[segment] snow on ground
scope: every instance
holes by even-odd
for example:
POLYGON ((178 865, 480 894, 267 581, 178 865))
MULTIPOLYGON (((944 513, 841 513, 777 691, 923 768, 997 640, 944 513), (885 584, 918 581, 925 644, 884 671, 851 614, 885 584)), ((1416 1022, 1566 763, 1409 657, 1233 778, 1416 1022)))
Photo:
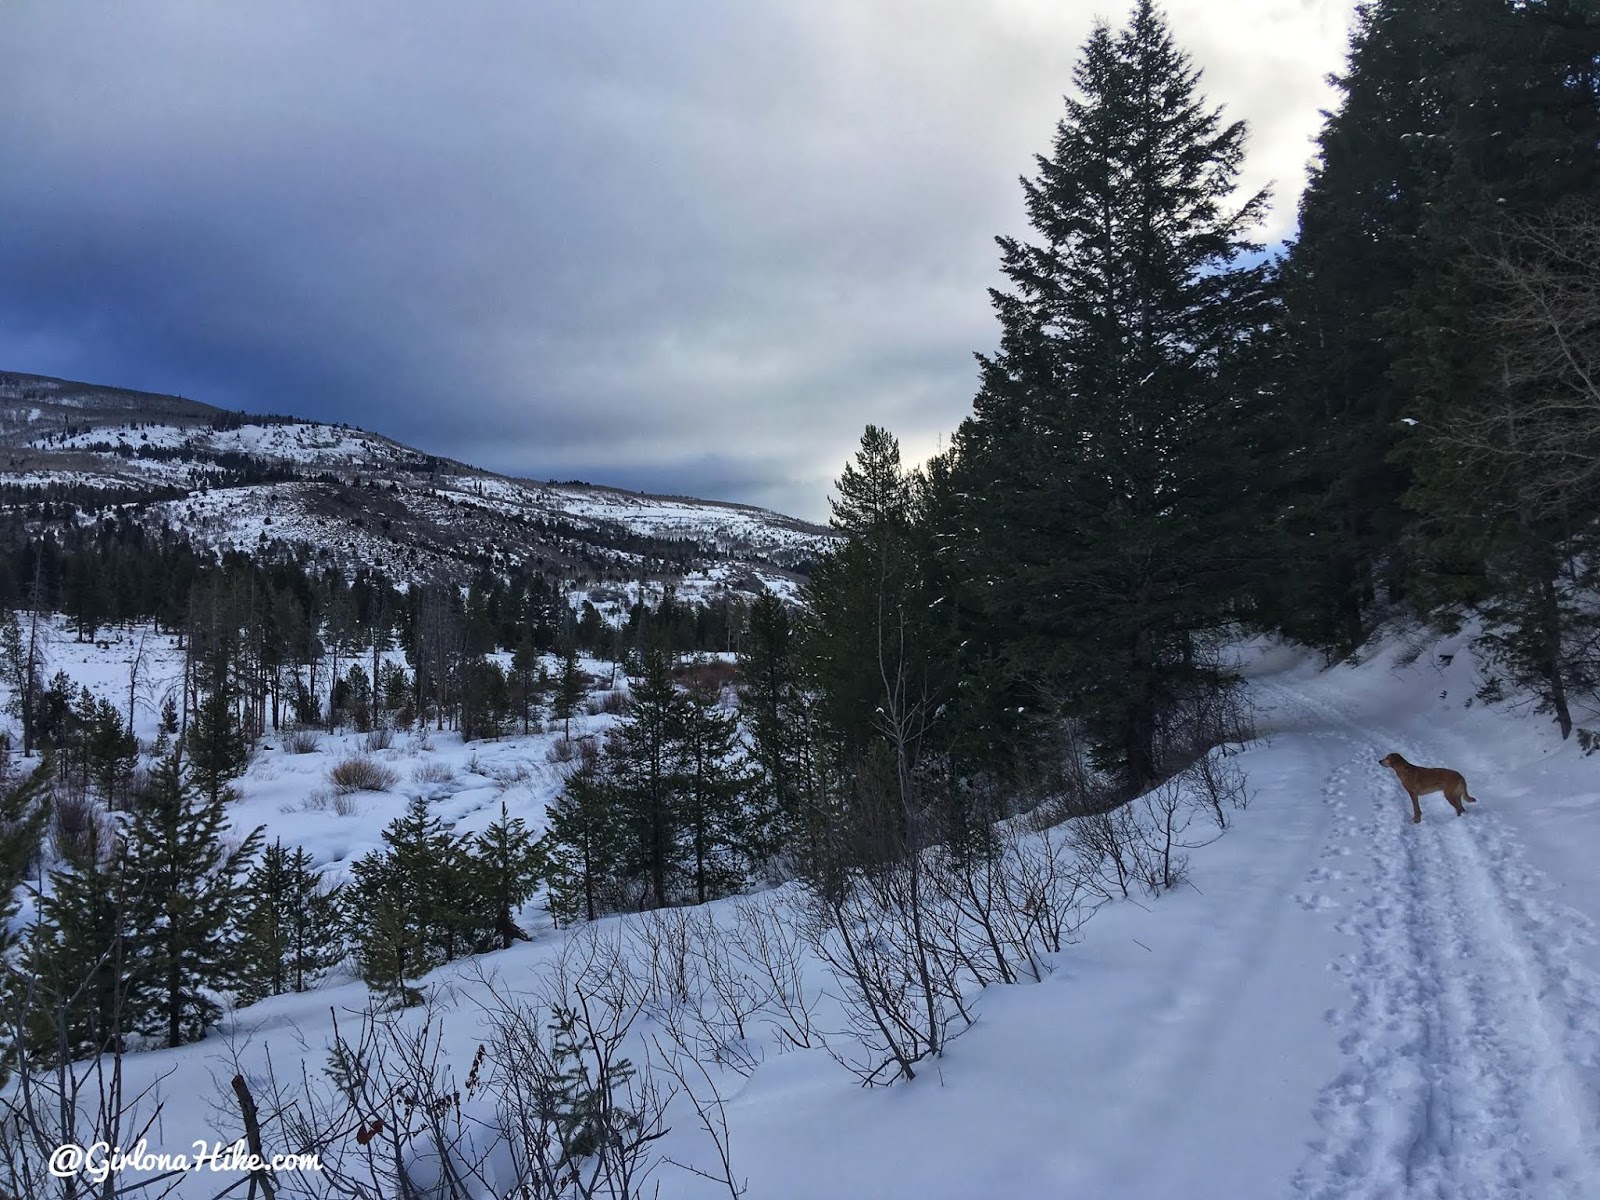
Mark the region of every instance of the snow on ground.
POLYGON ((550 485, 537 489, 541 498, 563 513, 620 524, 639 534, 655 537, 689 539, 714 544, 726 549, 747 547, 768 553, 780 550, 818 551, 832 541, 832 535, 769 511, 751 507, 678 498, 643 495, 608 488, 550 485))
POLYGON ((170 449, 185 447, 217 453, 230 452, 248 454, 263 458, 293 461, 312 468, 343 469, 356 462, 372 465, 401 457, 401 448, 387 439, 359 430, 307 422, 290 421, 273 424, 247 424, 221 431, 195 424, 140 423, 139 427, 107 425, 88 429, 69 437, 57 434, 35 439, 31 444, 39 449, 84 449, 107 443, 136 450, 141 446, 170 449))
POLYGON ((279 483, 240 486, 190 493, 184 497, 147 505, 148 519, 182 530, 199 544, 221 550, 259 551, 263 542, 280 541, 288 545, 314 548, 321 559, 346 564, 381 563, 396 586, 425 582, 438 571, 439 553, 400 545, 382 527, 381 518, 355 517, 344 509, 327 510, 318 484, 279 483))
MULTIPOLYGON (((981 1019, 912 1083, 865 1091, 821 1050, 770 1051, 750 1077, 718 1075, 727 1106, 734 1171, 761 1200, 868 1197, 944 1200, 1026 1197, 1400 1200, 1589 1200, 1600 1195, 1600 879, 1593 864, 1600 837, 1598 767, 1539 720, 1469 702, 1479 680, 1472 653, 1447 638, 1407 665, 1398 641, 1357 664, 1322 670, 1309 655, 1258 641, 1240 653, 1261 713, 1261 740, 1239 756, 1255 799, 1224 838, 1191 854, 1190 885, 1151 903, 1118 903, 1096 914, 1043 983, 989 989, 976 999, 981 1019), (1464 771, 1477 802, 1458 819, 1439 796, 1424 797, 1424 822, 1413 826, 1404 792, 1376 760, 1389 751, 1464 771)), ((201 1136, 236 1137, 210 1104, 235 1052, 254 1071, 270 1052, 291 1063, 316 1054, 329 1035, 330 1011, 360 1008, 364 989, 347 983, 234 1011, 218 1035, 197 1046, 134 1056, 129 1070, 141 1081, 165 1074, 162 1136, 179 1149, 201 1136)), ((238 820, 308 844, 320 860, 341 865, 371 846, 412 785, 361 798, 350 815, 305 806, 337 751, 332 738, 317 756, 264 750, 243 783, 238 820)), ((455 782, 431 784, 446 815, 474 824, 505 801, 535 818, 555 783, 547 735, 474 747, 434 734, 428 747, 403 737, 380 755, 399 769, 428 761, 449 766, 455 782)), ((542 927, 534 942, 432 975, 451 1058, 465 1064, 482 1032, 472 976, 481 967, 515 988, 572 935, 542 927)), ((706 1149, 681 1107, 662 1151, 693 1160, 706 1149)), ((670 1170, 659 1177, 662 1197, 713 1197, 716 1185, 670 1170)), ((731 920, 743 898, 710 906, 716 920, 731 920)), ((638 918, 612 918, 607 928, 636 927, 638 918)), ((766 899, 789 904, 791 888, 766 899)))
POLYGON ((72 471, 21 471, 7 470, 0 479, 5 485, 15 487, 80 487, 105 489, 124 488, 128 486, 128 479, 107 473, 72 471))

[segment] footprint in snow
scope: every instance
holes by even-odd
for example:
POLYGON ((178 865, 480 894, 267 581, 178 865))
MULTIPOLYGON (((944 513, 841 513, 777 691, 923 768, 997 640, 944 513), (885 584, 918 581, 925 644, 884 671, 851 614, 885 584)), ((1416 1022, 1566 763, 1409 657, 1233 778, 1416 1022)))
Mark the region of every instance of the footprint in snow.
POLYGON ((1296 902, 1304 909, 1311 911, 1322 911, 1338 907, 1338 902, 1325 894, 1314 893, 1312 894, 1300 894, 1295 897, 1296 902))

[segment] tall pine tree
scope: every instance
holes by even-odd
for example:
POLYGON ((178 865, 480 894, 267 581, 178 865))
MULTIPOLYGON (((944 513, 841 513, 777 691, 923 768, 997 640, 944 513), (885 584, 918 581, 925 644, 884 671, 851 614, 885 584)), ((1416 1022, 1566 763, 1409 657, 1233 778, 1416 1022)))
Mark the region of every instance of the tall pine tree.
POLYGON ((720 696, 714 688, 691 687, 683 699, 683 791, 681 811, 685 832, 688 877, 696 902, 702 903, 729 894, 743 884, 750 855, 751 826, 746 796, 749 774, 736 759, 737 723, 733 716, 720 710, 720 696))
POLYGON ((1600 501, 1572 475, 1575 456, 1594 452, 1592 388, 1586 364, 1599 356, 1600 326, 1591 297, 1597 235, 1582 206, 1600 189, 1600 12, 1567 2, 1508 5, 1501 0, 1471 0, 1436 30, 1448 121, 1441 144, 1448 163, 1433 182, 1418 244, 1418 276, 1405 298, 1397 377, 1411 392, 1416 419, 1397 452, 1415 477, 1405 501, 1415 514, 1410 538, 1420 607, 1435 612, 1471 603, 1485 625, 1482 647, 1513 683, 1532 691, 1566 737, 1572 729, 1575 697, 1600 687, 1600 658, 1590 648, 1600 625, 1593 612, 1600 501))
POLYGON ((1343 97, 1318 137, 1318 155, 1299 205, 1299 234, 1283 266, 1285 347, 1277 386, 1283 395, 1284 428, 1278 463, 1285 478, 1276 558, 1281 565, 1267 583, 1263 616, 1289 633, 1323 647, 1350 648, 1366 637, 1368 607, 1383 589, 1398 595, 1403 573, 1399 541, 1406 521, 1399 500, 1409 481, 1407 470, 1389 458, 1401 435, 1409 397, 1394 375, 1400 307, 1419 270, 1418 238, 1428 209, 1430 187, 1446 161, 1444 55, 1435 31, 1446 0, 1384 0, 1358 7, 1346 72, 1334 79, 1343 97))
POLYGON ((1271 312, 1267 272, 1251 239, 1267 197, 1236 195, 1246 131, 1242 122, 1227 123, 1200 93, 1200 73, 1176 46, 1155 4, 1141 0, 1123 32, 1097 26, 1083 52, 1051 153, 1024 184, 1029 219, 1041 240, 998 239, 1010 290, 991 293, 1003 329, 999 353, 982 359, 983 386, 957 440, 957 491, 966 497, 951 535, 967 546, 960 566, 987 603, 971 635, 989 640, 1000 665, 1029 684, 1033 707, 1085 718, 1107 764, 1135 788, 1157 776, 1161 719, 1179 694, 1214 683, 1195 656, 1194 634, 1231 616, 1254 565, 1258 516, 1237 483, 1258 416, 1255 354, 1271 312))
POLYGON ((632 682, 628 716, 609 735, 603 754, 612 761, 612 794, 618 805, 625 834, 623 871, 640 887, 640 908, 661 908, 677 899, 685 860, 683 731, 686 708, 673 680, 666 657, 659 649, 647 651, 641 676, 632 682))
POLYGON ((560 794, 547 806, 548 831, 545 838, 549 862, 548 906, 557 921, 594 920, 619 903, 625 834, 611 776, 611 761, 593 753, 568 777, 560 794))
POLYGON ((751 771, 751 808, 763 854, 770 855, 798 843, 805 826, 801 781, 801 730, 796 711, 804 701, 800 683, 797 640, 789 610, 775 594, 766 590, 752 603, 740 648, 740 703, 751 771))
POLYGON ((134 942, 137 977, 131 999, 136 1027, 174 1047, 200 1038, 221 1012, 211 993, 237 982, 237 958, 232 933, 247 864, 259 846, 261 830, 255 830, 230 852, 221 839, 228 824, 224 809, 226 794, 208 797, 189 777, 177 751, 154 766, 127 831, 126 873, 138 932, 134 942))

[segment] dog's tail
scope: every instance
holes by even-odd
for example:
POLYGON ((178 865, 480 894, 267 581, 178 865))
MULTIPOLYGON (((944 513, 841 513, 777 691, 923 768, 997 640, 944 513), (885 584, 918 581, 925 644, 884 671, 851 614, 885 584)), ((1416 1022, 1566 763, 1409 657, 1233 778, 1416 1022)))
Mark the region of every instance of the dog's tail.
POLYGON ((1464 794, 1464 799, 1468 802, 1477 803, 1477 798, 1467 793, 1464 794))

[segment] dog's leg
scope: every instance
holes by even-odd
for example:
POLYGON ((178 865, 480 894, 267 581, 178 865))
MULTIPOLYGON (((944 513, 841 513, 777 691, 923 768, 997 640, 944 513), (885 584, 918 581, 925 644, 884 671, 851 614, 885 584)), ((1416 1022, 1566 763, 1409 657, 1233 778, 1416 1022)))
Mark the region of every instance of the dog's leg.
POLYGON ((1416 792, 1408 791, 1414 810, 1413 823, 1420 823, 1422 819, 1419 796, 1416 792))

